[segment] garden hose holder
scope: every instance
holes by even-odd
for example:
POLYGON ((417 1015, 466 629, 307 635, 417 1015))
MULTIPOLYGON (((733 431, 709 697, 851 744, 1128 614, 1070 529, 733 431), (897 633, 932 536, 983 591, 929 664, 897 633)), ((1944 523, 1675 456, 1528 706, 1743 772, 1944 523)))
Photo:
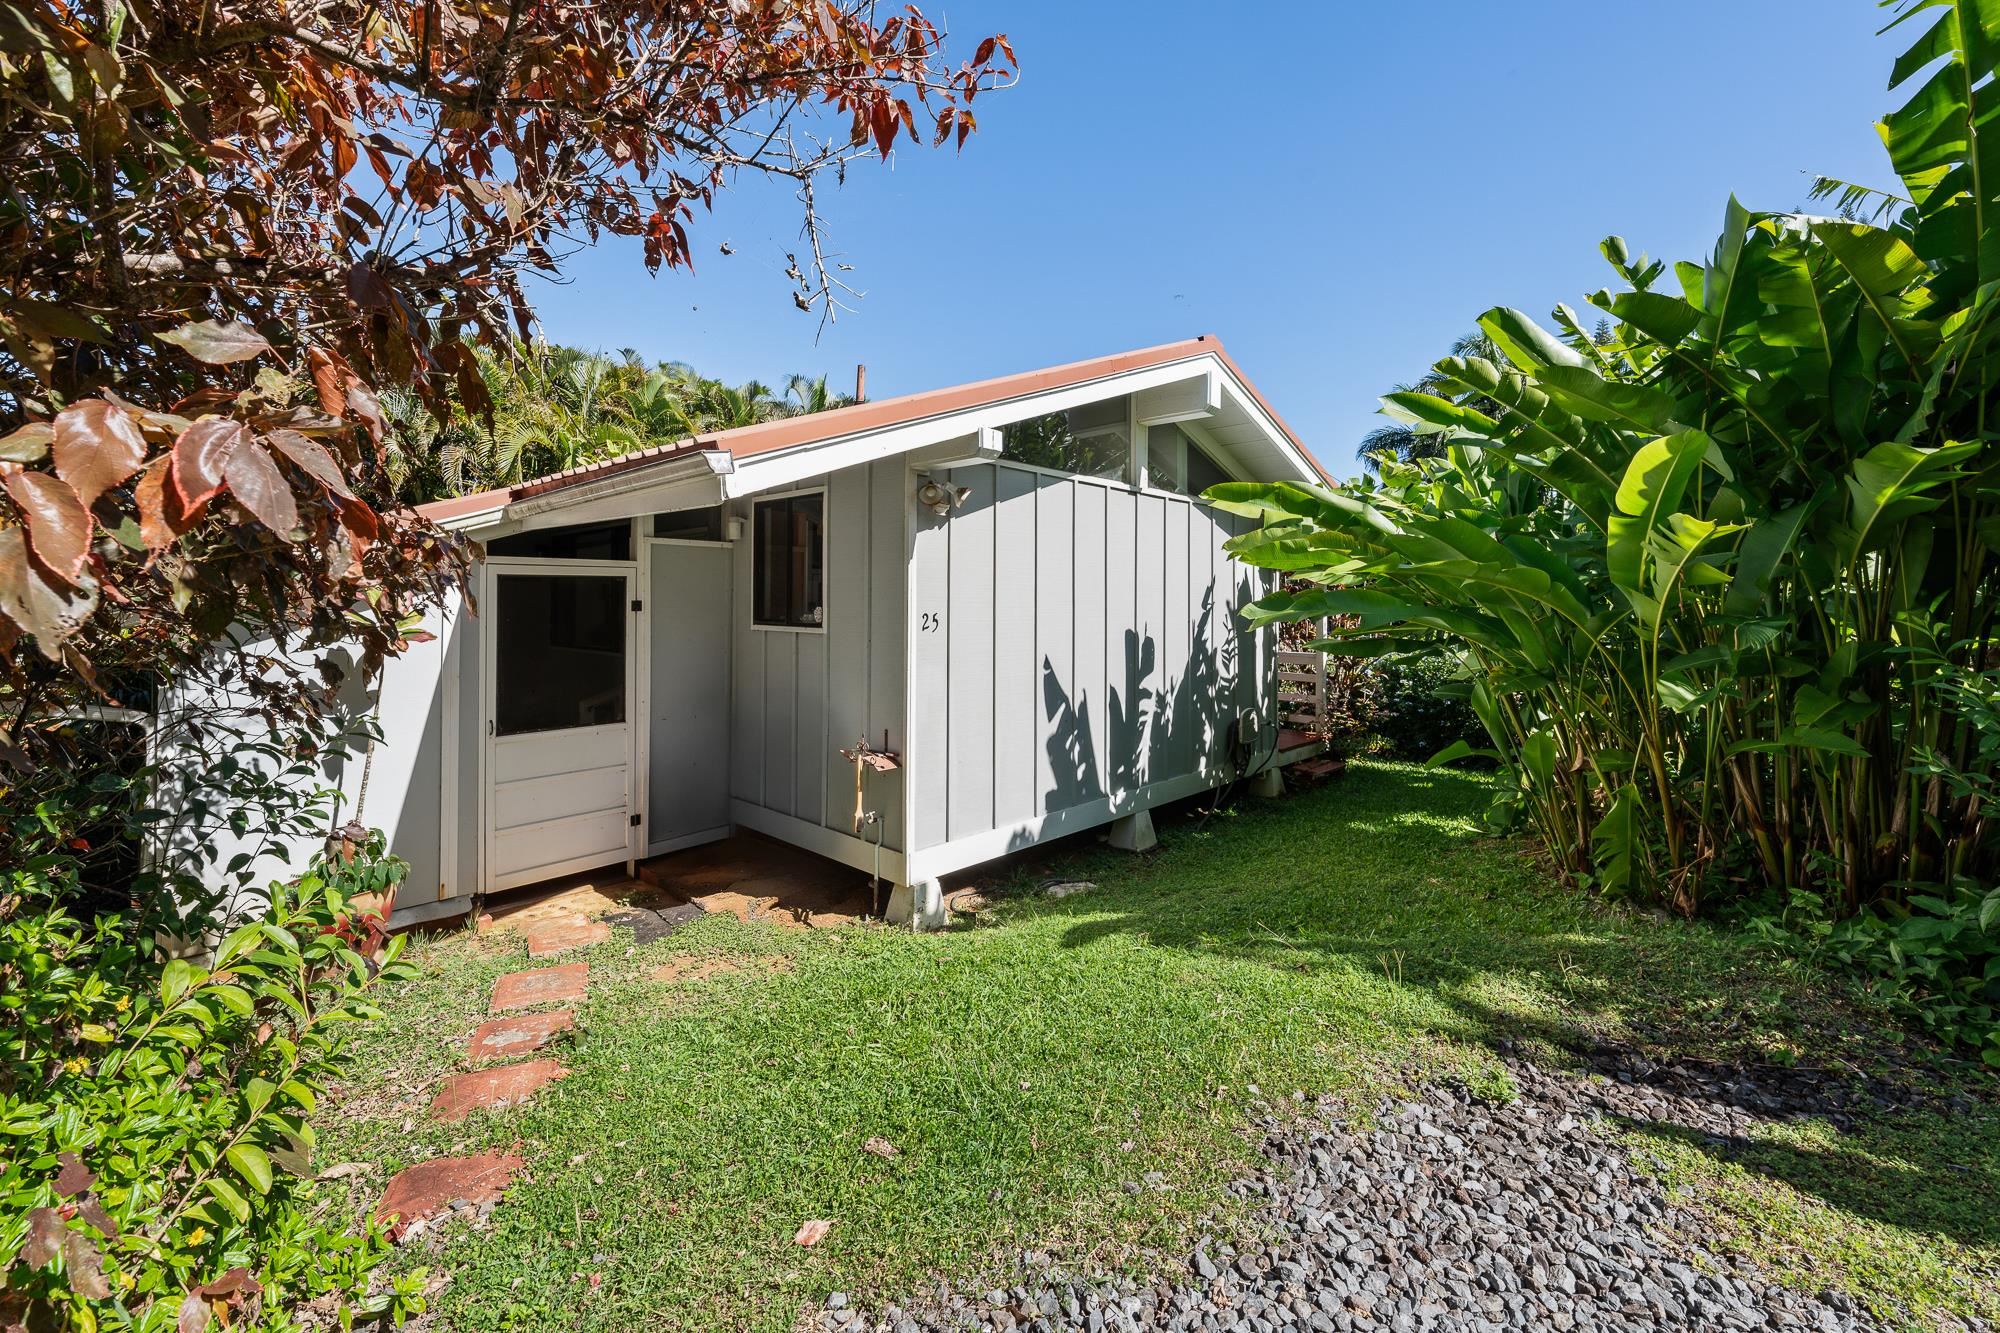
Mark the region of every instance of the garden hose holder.
POLYGON ((854 766, 854 803, 852 826, 855 835, 865 837, 867 828, 874 827, 875 864, 870 879, 871 910, 878 917, 885 913, 880 898, 880 855, 885 830, 879 812, 868 808, 866 796, 868 774, 896 771, 900 768, 900 756, 888 748, 888 734, 885 728, 883 744, 879 749, 870 745, 864 735, 852 748, 843 748, 838 753, 854 766))

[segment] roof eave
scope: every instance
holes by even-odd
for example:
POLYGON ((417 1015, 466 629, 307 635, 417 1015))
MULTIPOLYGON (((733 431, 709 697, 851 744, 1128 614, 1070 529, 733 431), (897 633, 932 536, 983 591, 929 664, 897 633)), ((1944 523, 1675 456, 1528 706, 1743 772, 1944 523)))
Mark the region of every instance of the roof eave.
POLYGON ((540 478, 503 490, 438 502, 419 510, 444 526, 470 531, 599 499, 658 479, 660 470, 694 457, 728 460, 730 467, 711 462, 728 496, 764 491, 810 476, 984 432, 1024 417, 1074 406, 1107 393, 1135 392, 1185 379, 1188 365, 1205 362, 1231 389, 1245 413, 1302 480, 1335 484, 1212 334, 1191 339, 948 388, 907 395, 682 440, 540 478))
MULTIPOLYGON (((564 484, 544 484, 524 495, 520 488, 465 498, 482 503, 445 513, 435 513, 454 502, 442 502, 419 509, 440 526, 453 531, 471 533, 502 527, 547 527, 542 520, 552 515, 570 516, 573 511, 621 497, 633 498, 643 493, 708 478, 725 478, 734 471, 735 461, 729 453, 712 447, 700 447, 650 458, 632 460, 631 465, 564 484)), ((594 521, 618 516, 595 514, 569 521, 594 521)))
POLYGON ((1223 352, 1218 342, 1210 338, 1183 343, 1181 354, 1092 377, 1064 381, 1012 395, 948 407, 930 415, 807 441, 738 458, 738 471, 725 485, 732 498, 777 489, 816 475, 957 440, 978 438, 1011 422, 1118 394, 1179 383, 1205 370, 1231 385, 1250 417, 1297 474, 1297 481, 1328 482, 1324 471, 1223 352))

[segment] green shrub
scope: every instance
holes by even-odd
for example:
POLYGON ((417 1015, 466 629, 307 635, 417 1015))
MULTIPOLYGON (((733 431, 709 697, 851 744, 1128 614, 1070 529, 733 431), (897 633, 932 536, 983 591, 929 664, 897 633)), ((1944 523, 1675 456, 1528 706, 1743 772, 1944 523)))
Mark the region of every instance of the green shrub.
POLYGON ((1977 1050, 1986 1064, 2000 1069, 2000 889, 1961 880, 1949 889, 1911 894, 1907 904, 1834 921, 1817 895, 1796 892, 1782 916, 1754 918, 1750 924, 1753 933, 1829 964, 1864 974, 1877 994, 1944 1040, 1977 1050))
POLYGON ((1479 320, 1486 347, 1440 361, 1423 387, 1389 394, 1384 411, 1437 440, 1432 456, 1335 490, 1290 484, 1223 483, 1207 494, 1220 507, 1258 522, 1228 545, 1240 560, 1284 572, 1289 585, 1249 610, 1252 623, 1349 617, 1326 647, 1367 659, 1445 654, 1467 663, 1471 702, 1506 773, 1497 819, 1521 821, 1570 881, 1690 914, 1804 894, 1819 899, 1833 956, 1894 982, 1939 1030, 1979 1043, 1992 984, 1989 908, 1973 887, 2000 881, 2000 729, 1988 667, 2000 658, 2000 446, 1989 420, 2000 360, 1999 214, 1979 186, 1997 131, 1984 101, 2000 65, 2000 0, 1965 0, 1947 7, 1897 0, 1914 38, 1890 77, 1907 100, 1878 126, 1902 187, 1891 194, 1822 180, 1814 197, 1838 197, 1843 217, 1749 210, 1731 198, 1716 245, 1704 260, 1673 265, 1635 255, 1614 235, 1601 245, 1617 284, 1589 295, 1595 318, 1558 305, 1547 328, 1516 309, 1494 308, 1479 320))
POLYGON ((1432 656, 1403 660, 1389 659, 1369 664, 1368 672, 1374 682, 1374 705, 1370 725, 1386 756, 1423 763, 1460 740, 1475 748, 1488 745, 1485 733, 1466 699, 1466 686, 1449 663, 1432 656))
POLYGON ((1228 545, 1245 562, 1283 571, 1289 586, 1251 608, 1253 622, 1351 617, 1328 637, 1330 650, 1368 657, 1448 654, 1468 664, 1471 702, 1509 776, 1509 796, 1554 862, 1578 882, 1692 913, 1802 886, 1826 897, 1833 917, 1907 905, 1918 886, 2000 878, 1991 796, 1980 788, 1949 800, 1930 758, 1972 756, 1976 720, 1940 674, 2000 659, 2000 447, 1988 423, 2000 344, 1991 258, 2000 251, 2000 213, 1976 192, 1981 144, 1996 128, 1968 100, 2000 70, 2000 0, 1969 0, 1948 8, 1902 5, 1927 30, 1897 64, 1892 81, 1910 99, 1880 126, 1903 189, 1892 195, 1847 189, 1850 218, 1748 210, 1732 198, 1706 261, 1669 265, 1603 242, 1616 285, 1590 295, 1597 319, 1558 305, 1547 328, 1517 309, 1491 309, 1478 321, 1491 353, 1440 360, 1425 389, 1389 394, 1384 410, 1439 440, 1436 456, 1340 488, 1226 482, 1208 498, 1257 524, 1228 545))
POLYGON ((68 912, 73 866, 50 856, 11 874, 0 908, 0 1268, 7 1273, 0 1323, 78 1330, 290 1326, 299 1307, 316 1300, 342 1317, 400 1315, 415 1307, 417 1278, 404 1278, 369 1300, 357 1300, 388 1242, 372 1223, 351 1231, 344 1201, 314 1181, 312 1114, 357 1022, 376 1016, 371 990, 404 970, 397 938, 370 959, 353 947, 375 925, 349 906, 355 895, 386 891, 407 872, 373 834, 346 856, 322 857, 296 881, 271 887, 262 911, 216 940, 202 963, 170 955, 129 917, 105 914, 87 923, 68 912))

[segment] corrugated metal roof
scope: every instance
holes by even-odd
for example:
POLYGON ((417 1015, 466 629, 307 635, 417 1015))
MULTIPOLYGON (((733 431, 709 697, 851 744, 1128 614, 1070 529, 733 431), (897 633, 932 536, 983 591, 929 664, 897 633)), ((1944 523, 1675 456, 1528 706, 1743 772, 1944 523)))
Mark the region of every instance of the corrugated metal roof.
POLYGON ((419 512, 436 521, 503 507, 509 503, 683 455, 717 450, 742 458, 904 424, 1202 355, 1217 355, 1324 480, 1331 482, 1316 459, 1232 360, 1214 335, 1195 338, 1032 371, 766 422, 658 445, 502 488, 420 505, 419 512))

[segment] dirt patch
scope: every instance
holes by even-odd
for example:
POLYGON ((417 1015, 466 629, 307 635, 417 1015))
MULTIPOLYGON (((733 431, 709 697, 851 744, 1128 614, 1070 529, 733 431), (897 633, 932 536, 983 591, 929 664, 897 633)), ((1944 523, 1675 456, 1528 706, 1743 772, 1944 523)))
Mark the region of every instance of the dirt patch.
POLYGON ((706 912, 729 914, 747 922, 766 922, 785 927, 831 928, 864 919, 875 912, 867 874, 758 834, 740 833, 719 841, 655 858, 640 866, 638 879, 613 871, 573 876, 502 895, 490 902, 477 927, 479 935, 506 939, 517 932, 534 942, 564 940, 556 949, 591 943, 596 922, 631 927, 643 945, 706 912))
POLYGON ((661 890, 708 912, 732 915, 748 922, 767 922, 783 926, 827 928, 853 923, 873 912, 866 874, 793 847, 752 834, 739 834, 718 842, 657 858, 640 868, 641 877, 661 890))
POLYGON ((955 915, 977 915, 990 909, 994 903, 985 891, 978 887, 966 887, 952 890, 944 895, 944 904, 948 913, 955 915))
POLYGON ((792 960, 781 957, 739 959, 689 956, 672 959, 650 971, 649 977, 656 982, 668 985, 704 980, 717 976, 748 972, 759 975, 773 975, 791 970, 792 960))
POLYGON ((666 908, 681 900, 659 884, 625 877, 622 873, 600 874, 575 876, 507 894, 503 899, 489 903, 490 931, 516 930, 525 933, 544 923, 571 921, 579 917, 594 919, 627 908, 666 908))
POLYGON ((765 878, 742 882, 730 888, 696 896, 691 900, 705 911, 733 915, 747 922, 765 921, 782 926, 806 928, 831 928, 856 922, 865 915, 865 900, 858 903, 849 891, 813 885, 800 885, 783 879, 765 878))

